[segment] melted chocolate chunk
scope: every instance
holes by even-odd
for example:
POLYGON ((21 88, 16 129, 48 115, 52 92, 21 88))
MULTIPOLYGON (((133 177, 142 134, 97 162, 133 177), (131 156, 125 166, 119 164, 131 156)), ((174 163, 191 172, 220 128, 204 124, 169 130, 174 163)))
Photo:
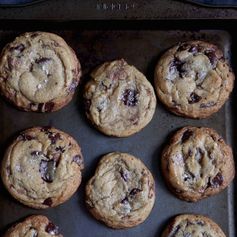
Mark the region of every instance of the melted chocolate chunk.
POLYGON ((142 191, 141 189, 135 188, 131 190, 129 194, 129 196, 133 197, 138 193, 142 191))
POLYGON ((128 198, 126 197, 120 202, 123 204, 127 204, 128 202, 128 198))
POLYGON ((188 232, 189 233, 184 233, 184 237, 192 237, 192 234, 188 232))
POLYGON ((42 111, 45 112, 51 112, 53 109, 55 104, 53 103, 55 102, 49 102, 45 103, 39 103, 38 106, 37 111, 42 112, 42 111))
POLYGON ((48 132, 53 133, 48 130, 52 129, 52 127, 50 126, 45 126, 41 128, 42 133, 43 132, 46 132, 46 134, 48 134, 47 131, 48 132))
POLYGON ((175 228, 172 226, 170 237, 175 237, 177 233, 178 233, 181 227, 182 226, 179 225, 175 226, 175 228))
POLYGON ((138 95, 138 91, 137 91, 133 89, 126 89, 123 94, 122 97, 121 101, 122 100, 124 104, 124 105, 128 106, 132 106, 132 107, 137 105, 138 101, 137 97, 138 95))
POLYGON ((48 198, 44 200, 43 204, 48 206, 52 206, 53 203, 52 198, 48 198))
POLYGON ((47 63, 52 60, 52 59, 44 57, 37 59, 35 61, 36 64, 42 64, 47 63))
POLYGON ((14 47, 12 47, 11 46, 10 51, 14 51, 15 50, 21 52, 23 52, 25 48, 25 45, 24 44, 20 44, 14 47))
POLYGON ((72 162, 74 162, 80 166, 83 164, 83 159, 81 155, 77 155, 73 157, 72 162))
POLYGON ((55 104, 53 103, 55 102, 49 102, 45 103, 44 107, 44 111, 47 112, 51 112, 53 109, 55 104))
POLYGON ((182 137, 181 140, 182 143, 186 142, 193 134, 193 132, 192 131, 188 129, 189 130, 187 130, 184 132, 182 137))
POLYGON ((57 140, 61 139, 60 138, 60 134, 58 133, 55 134, 51 132, 51 133, 48 134, 48 138, 50 139, 52 144, 56 144, 57 140))
POLYGON ((213 101, 206 103, 204 103, 200 104, 200 108, 207 108, 215 106, 217 104, 213 101))
POLYGON ((65 152, 65 147, 59 146, 55 148, 55 150, 60 152, 63 153, 65 152))
POLYGON ((191 180, 195 178, 195 175, 193 174, 189 171, 185 171, 184 174, 184 181, 186 181, 191 180))
POLYGON ((53 159, 48 161, 46 160, 41 160, 40 165, 39 171, 41 175, 41 177, 45 182, 52 183, 54 179, 56 167, 56 161, 53 159))
POLYGON ((129 178, 129 174, 128 171, 121 170, 120 173, 121 176, 124 181, 127 182, 129 178))
POLYGON ((209 58, 210 62, 212 65, 213 66, 215 66, 217 62, 217 59, 216 55, 214 51, 205 51, 205 55, 209 58))
POLYGON ((38 33, 34 33, 30 35, 32 36, 31 37, 32 39, 38 36, 40 34, 38 33))
POLYGON ((194 54, 195 54, 199 52, 198 47, 196 46, 191 46, 189 50, 187 51, 194 54))
POLYGON ((34 137, 33 137, 30 135, 29 135, 22 133, 19 137, 19 139, 25 141, 29 141, 34 139, 34 137))
POLYGON ((183 65, 186 63, 181 61, 177 58, 173 58, 175 59, 171 62, 170 67, 170 71, 174 70, 173 69, 173 68, 177 68, 176 69, 179 73, 179 75, 182 79, 183 75, 183 73, 187 72, 183 69, 183 65))
POLYGON ((73 80, 73 81, 69 87, 69 91, 72 92, 74 92, 76 89, 78 85, 78 81, 77 80, 73 80))
POLYGON ((205 225, 203 221, 197 221, 197 225, 204 226, 205 225))
POLYGON ((198 95, 194 92, 193 91, 190 95, 190 99, 188 100, 189 104, 191 104, 198 103, 202 98, 202 97, 198 95))
POLYGON ((190 45, 186 43, 182 43, 179 47, 177 51, 183 51, 189 48, 190 46, 190 45))
POLYGON ((12 57, 8 57, 7 59, 8 65, 9 70, 12 70, 14 67, 14 61, 12 57))
POLYGON ((51 222, 46 226, 45 231, 51 235, 59 235, 59 227, 54 224, 51 222))
POLYGON ((213 188, 214 187, 216 188, 222 185, 224 180, 224 179, 221 173, 218 173, 210 182, 213 188))
POLYGON ((195 159, 199 162, 201 162, 204 157, 205 153, 201 148, 197 148, 195 155, 195 159))

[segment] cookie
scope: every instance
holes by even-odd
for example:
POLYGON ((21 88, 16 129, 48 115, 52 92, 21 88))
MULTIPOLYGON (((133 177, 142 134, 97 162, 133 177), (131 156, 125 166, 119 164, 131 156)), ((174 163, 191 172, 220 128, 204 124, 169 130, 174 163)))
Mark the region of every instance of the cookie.
POLYGON ((219 226, 209 218, 200 215, 184 214, 185 215, 180 215, 174 218, 166 228, 161 237, 202 237, 200 236, 207 237, 226 237, 226 236, 219 226))
POLYGON ((62 236, 64 235, 60 234, 59 227, 54 224, 50 221, 49 221, 47 217, 40 215, 35 215, 27 218, 22 222, 17 224, 9 229, 4 236, 5 237, 53 237, 51 236, 58 237, 64 237, 62 236))
POLYGON ((155 191, 154 180, 151 173, 147 168, 140 160, 129 154, 116 152, 112 152, 104 156, 100 161, 94 175, 87 184, 86 189, 86 202, 89 210, 95 218, 103 222, 108 226, 116 229, 133 227, 145 221, 152 209, 155 201, 155 191))
POLYGON ((156 106, 156 97, 153 88, 145 76, 134 67, 129 65, 123 60, 124 59, 105 63, 93 71, 91 75, 92 79, 86 85, 84 94, 87 116, 99 131, 111 136, 124 137, 129 136, 139 131, 149 123, 154 114, 156 106))
POLYGON ((217 134, 217 132, 209 128, 185 127, 176 132, 164 150, 162 156, 162 168, 163 174, 168 185, 172 192, 179 198, 188 201, 194 202, 207 197, 217 194, 228 186, 234 178, 235 172, 235 167, 231 148, 226 144, 222 137, 217 134))
POLYGON ((83 168, 83 159, 80 148, 76 141, 69 135, 57 129, 49 127, 34 127, 21 133, 8 148, 4 156, 1 169, 1 174, 4 185, 13 197, 22 203, 33 208, 40 209, 57 206, 70 198, 77 190, 81 182, 81 171, 83 168))
POLYGON ((217 46, 203 41, 189 41, 177 45, 168 50, 160 59, 155 70, 155 86, 158 97, 171 112, 185 117, 196 118, 206 118, 219 110, 227 100, 233 88, 234 82, 234 75, 230 67, 224 58, 223 53, 217 46))
POLYGON ((75 90, 79 82, 81 74, 81 69, 80 64, 74 52, 61 37, 51 33, 43 32, 30 32, 21 35, 18 37, 4 48, 0 57, 0 93, 9 101, 19 108, 26 111, 49 112, 58 110, 63 107, 71 101, 75 90))

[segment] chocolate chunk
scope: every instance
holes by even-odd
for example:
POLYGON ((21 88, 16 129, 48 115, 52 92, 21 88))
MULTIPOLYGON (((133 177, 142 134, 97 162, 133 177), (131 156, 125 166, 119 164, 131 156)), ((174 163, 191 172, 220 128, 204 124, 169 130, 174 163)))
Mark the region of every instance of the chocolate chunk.
POLYGON ((74 81, 70 84, 69 88, 69 92, 74 92, 76 89, 78 85, 78 81, 76 80, 72 80, 74 81))
POLYGON ((190 45, 186 43, 182 43, 177 50, 178 51, 182 51, 187 50, 190 46, 190 45))
POLYGON ((215 106, 217 104, 213 101, 206 103, 204 103, 200 104, 200 108, 207 108, 215 106))
POLYGON ((7 57, 8 67, 10 71, 14 68, 14 61, 12 57, 7 57))
POLYGON ((203 221, 197 221, 197 225, 204 226, 205 225, 203 221))
POLYGON ((189 104, 191 104, 198 103, 202 98, 202 97, 198 95, 194 92, 193 91, 190 95, 190 99, 188 100, 189 104))
POLYGON ((55 104, 53 103, 55 102, 49 102, 45 103, 44 107, 44 111, 47 112, 51 112, 53 109, 55 104))
POLYGON ((205 55, 209 58, 210 62, 212 65, 212 66, 216 66, 217 60, 217 59, 216 55, 214 51, 205 51, 205 55))
POLYGON ((14 47, 12 47, 11 46, 10 51, 14 51, 15 50, 20 52, 20 53, 24 51, 25 47, 25 45, 24 44, 20 44, 14 47))
POLYGON ((48 161, 46 160, 41 160, 40 165, 39 171, 41 175, 41 177, 45 182, 52 183, 54 179, 56 167, 56 161, 53 159, 48 161))
POLYGON ((171 62, 170 67, 170 71, 173 71, 174 67, 179 73, 179 75, 182 79, 183 76, 183 73, 187 72, 183 69, 183 64, 184 66, 185 62, 183 62, 177 58, 173 58, 175 59, 171 62))
POLYGON ((33 33, 33 35, 32 33, 30 37, 32 38, 32 39, 38 36, 40 34, 38 33, 33 33))
POLYGON ((221 173, 219 172, 210 182, 213 188, 214 187, 216 188, 222 185, 224 180, 224 179, 221 173))
POLYGON ((86 111, 89 111, 91 106, 91 100, 89 99, 84 99, 84 106, 86 111))
POLYGON ((33 156, 39 156, 43 154, 41 151, 32 151, 31 154, 33 156))
POLYGON ((186 181, 191 180, 195 178, 195 175, 193 174, 189 171, 185 171, 183 177, 184 175, 184 181, 186 181))
POLYGON ((52 206, 53 203, 52 198, 48 198, 44 200, 43 204, 48 206, 52 206))
POLYGON ((204 157, 205 153, 201 148, 197 148, 195 155, 195 159, 199 162, 201 162, 204 157))
POLYGON ((18 138, 19 140, 28 141, 35 139, 33 138, 35 137, 33 137, 30 135, 29 135, 22 133, 18 138))
POLYGON ((124 170, 121 170, 120 173, 121 176, 124 181, 127 182, 129 178, 129 174, 128 171, 124 170))
POLYGON ((51 222, 46 226, 45 231, 51 235, 59 235, 59 227, 54 224, 51 222))
POLYGON ((176 235, 179 231, 181 227, 180 225, 176 225, 178 226, 173 227, 175 226, 170 227, 173 229, 171 229, 171 233, 169 237, 175 237, 176 235))
POLYGON ((48 102, 46 103, 40 103, 39 102, 37 111, 42 112, 51 112, 53 109, 55 104, 53 103, 55 102, 48 102))
POLYGON ((110 81, 110 83, 106 81, 107 83, 106 85, 104 81, 101 81, 100 85, 103 89, 104 90, 106 91, 111 88, 112 84, 110 81), (107 84, 108 84, 108 85, 107 86, 107 84))
POLYGON ((77 155, 73 157, 72 162, 74 162, 80 166, 83 164, 83 159, 81 155, 77 155))
POLYGON ((188 129, 189 130, 187 130, 184 132, 182 137, 181 140, 182 143, 186 142, 193 134, 193 132, 192 131, 188 129))
POLYGON ((141 189, 135 188, 131 190, 129 194, 129 196, 133 197, 134 196, 138 193, 142 191, 141 189))
POLYGON ((59 146, 55 148, 55 150, 60 152, 63 153, 65 152, 65 147, 59 146))
POLYGON ((184 233, 184 236, 182 237, 192 237, 192 234, 188 232, 189 233, 184 233))
POLYGON ((123 204, 127 204, 128 202, 128 198, 126 197, 120 202, 123 204))
POLYGON ((60 138, 60 134, 59 133, 55 133, 57 134, 51 132, 51 133, 48 134, 48 138, 50 139, 52 144, 56 144, 57 140, 61 139, 60 138))
MULTIPOLYGON (((48 133, 51 128, 52 130, 52 127, 50 126, 45 126, 41 128, 42 133, 43 132, 47 132, 45 133, 48 134, 47 131, 48 133)), ((52 133, 51 131, 50 133, 52 133)))
POLYGON ((128 106, 132 106, 132 107, 137 105, 138 101, 137 96, 138 98, 138 91, 137 91, 133 89, 126 89, 123 94, 121 100, 123 101, 124 105, 128 106))
POLYGON ((43 58, 36 59, 35 62, 37 64, 43 64, 48 62, 52 60, 51 58, 41 57, 43 58))
POLYGON ((198 53, 198 47, 196 46, 191 46, 189 50, 187 51, 194 54, 198 53))

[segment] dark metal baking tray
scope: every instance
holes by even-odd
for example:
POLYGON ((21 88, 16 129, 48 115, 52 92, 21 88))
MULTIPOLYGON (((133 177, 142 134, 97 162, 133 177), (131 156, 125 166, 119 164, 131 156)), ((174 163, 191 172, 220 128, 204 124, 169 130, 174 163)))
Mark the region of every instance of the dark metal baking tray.
POLYGON ((170 218, 181 213, 195 213, 207 215, 215 220, 229 237, 235 237, 234 209, 235 211, 234 200, 235 194, 233 184, 226 191, 197 203, 188 203, 180 200, 173 196, 168 190, 161 175, 160 164, 161 151, 171 134, 180 127, 189 125, 213 127, 235 148, 236 126, 233 122, 236 116, 235 95, 231 98, 221 110, 208 119, 196 120, 182 118, 169 113, 159 102, 153 119, 147 127, 137 134, 127 138, 114 138, 105 136, 92 127, 85 117, 82 104, 82 92, 84 83, 88 80, 90 71, 102 62, 119 58, 123 58, 143 72, 152 83, 155 64, 162 53, 171 46, 180 41, 195 39, 207 40, 216 44, 223 49, 226 57, 233 62, 236 62, 236 49, 230 42, 236 42, 235 27, 235 22, 222 22, 199 21, 195 22, 184 21, 106 21, 98 22, 90 21, 70 22, 26 21, 0 21, 0 49, 21 32, 37 30, 51 31, 61 35, 76 52, 81 62, 83 70, 82 82, 77 91, 72 102, 60 111, 48 114, 28 113, 19 111, 0 97, 0 150, 2 158, 5 149, 14 136, 21 130, 34 126, 50 125, 67 132, 77 139, 81 146, 85 160, 85 169, 83 173, 83 182, 76 194, 63 205, 47 210, 34 210, 21 205, 10 196, 0 183, 0 236, 12 224, 31 214, 45 214, 57 224, 59 225, 65 237, 113 237, 131 236, 144 237, 158 237, 170 218), (84 195, 85 183, 92 175, 101 156, 112 151, 119 151, 131 153, 144 161, 154 175, 156 183, 156 202, 151 214, 145 222, 137 227, 125 230, 112 230, 94 219, 88 212, 84 203, 84 195))
POLYGON ((45 1, 43 0, 0 0, 0 7, 20 7, 27 6, 38 3, 38 2, 45 1))
POLYGON ((237 7, 237 1, 235 0, 184 0, 195 4, 196 4, 207 7, 220 7, 218 8, 223 7, 237 7))

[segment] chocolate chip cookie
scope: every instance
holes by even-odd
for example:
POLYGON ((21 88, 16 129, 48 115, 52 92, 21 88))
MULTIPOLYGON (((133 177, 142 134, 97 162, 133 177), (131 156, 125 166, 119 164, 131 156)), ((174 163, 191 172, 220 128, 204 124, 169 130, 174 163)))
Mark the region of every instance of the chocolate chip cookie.
POLYGON ((131 135, 139 131, 149 123, 153 116, 156 106, 156 99, 154 91, 151 85, 144 75, 134 67, 129 65, 123 60, 117 60, 115 61, 105 63, 94 71, 91 75, 92 78, 86 86, 84 95, 85 99, 86 111, 87 116, 92 122, 98 130, 108 135, 120 137, 123 137, 131 135))
POLYGON ((233 88, 234 80, 234 75, 230 67, 224 58, 223 53, 217 46, 203 41, 189 41, 177 45, 168 50, 160 59, 155 70, 155 86, 157 94, 160 100, 167 106, 169 110, 178 115, 193 118, 205 118, 216 112, 221 108, 228 98, 233 88))
POLYGON ((174 218, 166 228, 162 235, 162 237, 213 237, 226 237, 226 236, 219 226, 209 218, 199 215, 183 214, 185 215, 180 215, 174 218))
POLYGON ((70 102, 73 96, 75 90, 79 82, 81 74, 80 64, 74 52, 61 37, 51 33, 43 32, 30 32, 21 35, 18 37, 4 48, 0 57, 0 93, 8 99, 11 102, 19 108, 26 111, 49 112, 58 110, 70 102))
POLYGON ((138 159, 131 155, 124 153, 114 152, 106 155, 101 159, 93 177, 89 181, 86 187, 86 202, 89 210, 95 218, 103 222, 110 227, 115 228, 126 228, 135 226, 143 222, 149 215, 153 207, 155 199, 154 182, 152 175, 145 165, 138 159))
POLYGON ((5 237, 53 237, 51 236, 59 237, 63 237, 63 236, 59 231, 59 227, 54 224, 50 221, 49 221, 47 217, 39 215, 31 216, 27 218, 22 222, 12 227, 8 230, 4 236, 5 237))
POLYGON ((165 148, 162 155, 162 168, 163 174, 168 185, 172 192, 178 197, 184 200, 194 202, 207 197, 218 193, 227 187, 234 178, 235 172, 233 156, 231 148, 224 142, 223 138, 216 133, 213 129, 201 127, 202 128, 192 127, 185 127, 176 132, 176 133, 171 139, 170 143, 165 148))
POLYGON ((40 209, 57 206, 70 198, 78 188, 81 182, 81 171, 83 167, 83 159, 80 148, 76 141, 69 135, 57 129, 49 127, 34 127, 23 132, 17 137, 7 150, 4 156, 1 169, 1 175, 5 186, 12 196, 25 205, 35 208, 40 209))

